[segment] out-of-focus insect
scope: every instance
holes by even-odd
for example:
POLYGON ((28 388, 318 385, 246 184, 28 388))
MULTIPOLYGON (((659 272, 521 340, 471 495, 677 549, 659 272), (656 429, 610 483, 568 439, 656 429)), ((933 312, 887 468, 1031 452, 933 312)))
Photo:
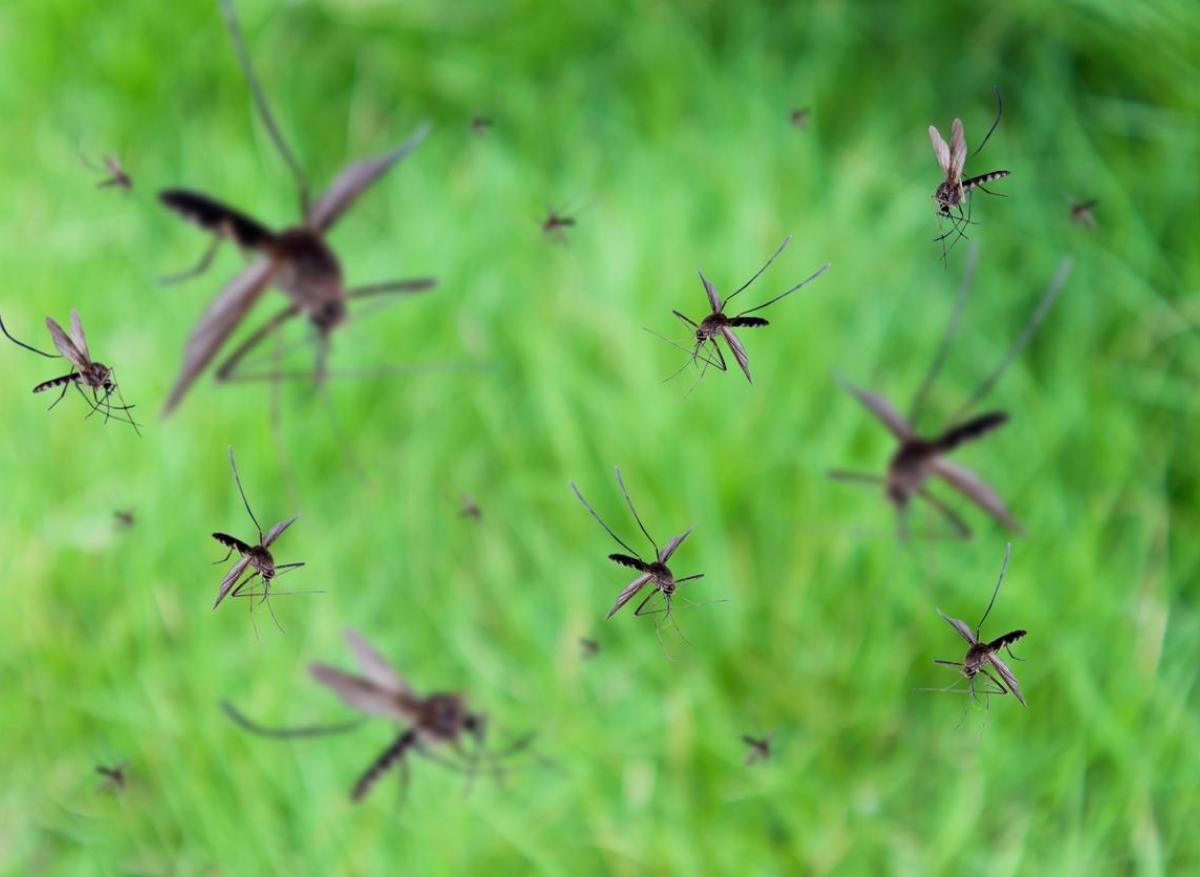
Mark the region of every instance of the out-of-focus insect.
POLYGON ((127 783, 126 766, 123 761, 111 767, 103 765, 95 766, 95 772, 104 778, 100 785, 101 792, 108 789, 119 790, 124 789, 127 783))
MULTIPOLYGON (((943 244, 943 259, 948 249, 965 236, 965 227, 972 224, 970 195, 976 187, 988 194, 998 194, 987 189, 986 184, 1011 175, 1008 170, 996 170, 970 177, 963 178, 964 163, 968 157, 962 120, 955 117, 952 126, 951 144, 947 144, 935 126, 930 125, 928 131, 938 163, 944 177, 932 197, 936 201, 938 218, 951 219, 951 229, 935 240, 943 244), (950 236, 954 237, 948 248, 945 242, 950 236)), ((992 126, 972 155, 977 155, 984 147, 999 123, 1002 113, 1002 100, 998 87, 995 91, 997 102, 997 114, 992 126)))
POLYGON ((809 124, 810 114, 810 108, 806 107, 802 108, 795 108, 791 111, 790 116, 791 124, 800 129, 807 129, 809 124))
POLYGON ((1001 571, 990 601, 981 619, 973 631, 963 620, 949 617, 937 609, 938 615, 955 629, 970 645, 962 662, 935 659, 934 663, 959 668, 969 685, 965 692, 974 697, 977 693, 1005 695, 1011 693, 1022 706, 1026 705, 1017 680, 1007 665, 999 656, 1001 649, 1005 650, 1016 660, 1021 660, 1011 653, 1011 645, 1027 635, 1027 631, 1023 629, 1013 630, 991 641, 981 641, 980 631, 990 612, 1004 578, 1011 552, 1011 544, 1006 547, 1001 571), (996 687, 981 689, 977 687, 981 674, 996 687), (996 677, 989 672, 989 668, 995 671, 996 677))
POLYGON ((744 763, 745 766, 749 766, 760 760, 768 760, 772 754, 772 743, 776 734, 772 734, 759 738, 748 735, 743 735, 740 740, 749 747, 744 763))
POLYGON ((303 561, 277 565, 269 548, 280 535, 297 520, 298 515, 276 524, 264 535, 260 525, 253 513, 241 483, 232 448, 229 448, 229 457, 236 485, 245 508, 258 533, 258 544, 251 545, 231 535, 221 532, 214 532, 211 537, 229 549, 225 557, 215 563, 225 563, 235 552, 241 557, 228 572, 220 584, 217 597, 213 605, 214 610, 228 596, 237 597, 244 596, 252 600, 257 596, 270 607, 269 600, 271 582, 282 573, 304 566, 303 561), (244 589, 257 577, 261 577, 263 587, 260 593, 247 592, 243 594, 244 589), (253 571, 246 579, 240 579, 249 567, 253 571))
POLYGON ((580 638, 579 643, 581 647, 583 659, 587 660, 597 655, 601 647, 599 641, 587 638, 580 638))
POLYGON ((813 281, 829 268, 829 262, 822 266, 814 273, 799 283, 764 303, 732 315, 725 314, 725 309, 734 298, 752 284, 778 257, 791 240, 790 234, 770 259, 744 284, 722 301, 715 287, 705 276, 702 270, 698 272, 707 296, 711 311, 699 324, 676 309, 672 313, 694 331, 694 346, 689 352, 690 358, 669 380, 689 365, 700 359, 705 363, 700 372, 702 377, 709 364, 723 372, 728 369, 717 339, 723 339, 750 383, 751 379, 747 353, 733 329, 768 326, 769 322, 765 318, 748 316, 774 304, 813 281), (703 355, 707 351, 712 355, 703 355))
MULTIPOLYGON (((453 770, 473 776, 480 771, 502 776, 501 763, 527 749, 533 741, 533 734, 524 735, 502 750, 491 752, 485 750, 486 716, 469 710, 461 694, 441 692, 420 697, 373 647, 353 630, 346 630, 346 639, 363 675, 356 675, 322 663, 312 663, 309 669, 313 677, 334 692, 347 706, 364 713, 390 718, 406 726, 397 738, 377 757, 354 785, 351 795, 353 802, 361 801, 385 772, 395 765, 399 766, 403 786, 407 788, 408 772, 407 754, 413 753, 453 770), (469 752, 464 744, 469 738, 474 743, 469 752)), ((274 737, 303 737, 339 733, 357 727, 358 721, 340 725, 277 729, 265 728, 247 719, 227 702, 223 708, 241 726, 256 734, 274 737)))
POLYGON ((135 522, 135 516, 133 510, 115 510, 113 513, 117 529, 122 530, 132 528, 135 522))
POLYGON ((42 357, 51 359, 66 358, 72 369, 66 374, 40 383, 33 387, 33 393, 41 393, 51 389, 61 388, 60 394, 50 406, 51 410, 61 401, 72 386, 77 390, 91 409, 88 417, 97 412, 104 414, 105 420, 113 419, 130 424, 139 435, 138 425, 128 412, 134 407, 125 403, 116 381, 114 369, 91 358, 78 312, 71 310, 71 334, 67 334, 53 318, 47 317, 46 322, 53 344, 60 354, 51 354, 31 346, 13 337, 0 319, 0 330, 13 343, 42 357), (110 399, 114 393, 121 402, 120 406, 112 406, 110 399), (114 414, 121 411, 124 417, 114 414), (85 387, 91 394, 84 392, 85 387))
POLYGON ((474 497, 468 494, 464 494, 460 499, 460 509, 459 516, 476 520, 480 520, 483 514, 481 509, 474 497))
POLYGON ((640 529, 654 549, 654 560, 646 561, 608 526, 586 500, 574 482, 569 482, 569 486, 583 505, 602 527, 628 554, 612 553, 608 558, 618 564, 638 571, 639 575, 622 590, 606 616, 610 618, 646 586, 651 584, 652 590, 634 611, 635 616, 659 614, 664 614, 664 621, 670 618, 673 599, 678 585, 701 578, 704 574, 696 574, 676 579, 667 563, 692 530, 692 528, 672 538, 661 550, 642 522, 625 487, 619 468, 615 469, 618 485, 632 514, 640 529), (663 609, 646 610, 647 603, 657 594, 662 594, 665 605, 663 609))
POLYGON ((576 226, 577 222, 575 216, 561 214, 551 205, 547 205, 547 216, 541 223, 542 232, 546 235, 565 245, 568 241, 566 230, 576 226))
POLYGON ((949 521, 960 538, 970 538, 971 530, 959 515, 925 486, 930 477, 938 477, 1013 532, 1020 533, 1021 528, 997 493, 973 472, 947 459, 946 455, 964 444, 978 439, 1007 422, 1007 413, 995 411, 967 417, 967 413, 990 391, 1008 366, 1028 343, 1063 288, 1072 266, 1069 259, 1063 261, 1054 279, 1019 337, 998 365, 969 399, 951 419, 951 425, 933 436, 922 435, 916 430, 921 404, 944 361, 968 296, 974 269, 973 255, 968 266, 951 321, 930 369, 916 395, 908 417, 903 416, 884 396, 857 388, 839 376, 838 382, 856 398, 893 434, 899 445, 889 461, 885 476, 834 469, 827 474, 835 480, 882 485, 888 498, 898 511, 902 537, 906 534, 906 514, 913 497, 922 499, 949 521))
POLYGON ((493 126, 493 121, 488 117, 480 115, 475 115, 471 121, 471 127, 475 134, 480 135, 487 134, 493 126))
POLYGON ((81 160, 88 169, 107 176, 97 184, 97 188, 119 188, 128 192, 133 190, 134 186, 132 178, 123 168, 118 158, 114 155, 103 156, 102 165, 97 165, 85 156, 81 154, 81 160))
POLYGON ((423 126, 405 142, 380 157, 357 162, 346 167, 314 205, 309 203, 308 182, 279 131, 253 69, 230 0, 220 0, 233 44, 262 122, 293 176, 299 192, 301 224, 276 233, 251 217, 207 195, 183 189, 169 189, 159 193, 162 203, 213 234, 212 242, 196 267, 163 279, 171 283, 197 276, 207 269, 223 240, 233 240, 242 251, 258 257, 229 283, 207 309, 187 341, 181 371, 165 405, 164 415, 173 410, 262 294, 272 283, 286 293, 292 302, 247 338, 217 369, 217 380, 233 380, 238 363, 253 349, 295 317, 304 314, 316 331, 317 355, 313 376, 319 385, 325 379, 330 333, 347 321, 349 303, 370 297, 428 290, 437 284, 432 278, 409 279, 347 289, 339 260, 325 240, 335 223, 367 189, 424 140, 429 126, 423 126))
POLYGON ((1082 225, 1089 229, 1096 229, 1097 223, 1093 212, 1099 200, 1094 198, 1079 202, 1067 195, 1066 200, 1069 206, 1069 214, 1071 221, 1082 225))

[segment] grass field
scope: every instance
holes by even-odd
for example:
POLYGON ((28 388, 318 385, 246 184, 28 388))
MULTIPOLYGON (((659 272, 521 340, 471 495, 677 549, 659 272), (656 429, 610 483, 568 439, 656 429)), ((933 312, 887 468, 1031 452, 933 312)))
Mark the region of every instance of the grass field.
MULTIPOLYGON (((271 433, 267 386, 199 383, 172 419, 157 418, 191 324, 242 260, 227 246, 206 278, 165 289, 155 279, 198 258, 207 239, 154 201, 167 185, 207 190, 278 228, 295 218, 295 192, 250 103, 215 2, 17 0, 0 8, 3 317, 12 333, 45 347, 42 318, 80 308, 94 355, 113 365, 145 432, 87 419, 78 397, 49 412, 28 390, 59 366, 3 345, 0 554, 3 558, 0 871, 9 874, 1059 874, 1184 874, 1200 870, 1200 654, 1197 415, 1200 302, 1200 16, 1192 2, 726 4, 255 0, 238 3, 249 44, 284 130, 318 189, 349 159, 381 153, 429 119, 431 138, 364 198, 332 236, 352 284, 434 273, 440 287, 352 325, 334 338, 334 369, 414 363, 411 375, 331 382, 332 411, 303 385, 282 393, 282 448, 271 433), (969 250, 961 244, 942 266, 930 194, 939 180, 925 127, 963 117, 972 146, 992 121, 994 84, 1005 94, 1004 121, 970 169, 1013 171, 974 207, 980 270, 960 335, 930 400, 929 418, 950 416, 1001 356, 1066 255, 1075 270, 1041 332, 989 398, 1012 423, 956 457, 995 484, 1025 526, 985 633, 1027 627, 1016 668, 1029 708, 1002 697, 965 714, 965 697, 914 692, 954 680, 933 658, 960 658, 964 646, 934 609, 974 622, 988 601, 1008 536, 970 507, 973 541, 899 543, 882 496, 825 479, 828 467, 883 470, 890 438, 833 380, 834 370, 906 404, 935 353, 969 250), (405 798, 390 776, 357 808, 347 798, 354 779, 397 732, 381 718, 344 737, 281 743, 245 735, 217 707, 227 697, 264 723, 338 722, 349 713, 306 674, 311 659, 349 667, 342 628, 359 628, 422 690, 460 690, 489 717, 496 743, 533 728, 548 760, 465 794, 463 778, 418 760, 405 798), (829 273, 766 313, 772 326, 745 334, 755 383, 734 371, 661 383, 683 357, 642 328, 688 340, 670 310, 703 316, 697 264, 726 292, 750 275, 790 232, 795 241, 746 298, 757 304, 830 261, 829 273), (571 478, 628 542, 636 535, 611 475, 617 464, 658 539, 696 525, 673 565, 696 602, 657 637, 652 619, 603 615, 630 576, 604 558, 613 547, 567 489, 571 478), (263 523, 301 512, 275 557, 308 562, 278 586, 326 593, 274 600, 284 632, 239 600, 209 611, 222 571, 212 530, 251 535, 227 467, 230 444, 263 523), (132 194, 97 188, 78 154, 118 153, 136 182, 132 194), (581 211, 566 247, 540 234, 547 202, 581 211), (777 731, 773 759, 745 768, 740 734, 777 731), (1064 195, 1099 198, 1095 231, 1069 223, 1064 195), (100 792, 94 764, 127 762, 128 788, 100 792), (457 516, 461 493, 479 500, 479 522, 457 516), (789 124, 794 106, 813 108, 808 131, 789 124), (600 654, 583 661, 579 638, 599 639, 600 654), (115 509, 134 511, 133 528, 114 528, 115 509), (482 137, 468 123, 479 112, 495 121, 482 137)), ((242 333, 283 302, 270 291, 242 333)))

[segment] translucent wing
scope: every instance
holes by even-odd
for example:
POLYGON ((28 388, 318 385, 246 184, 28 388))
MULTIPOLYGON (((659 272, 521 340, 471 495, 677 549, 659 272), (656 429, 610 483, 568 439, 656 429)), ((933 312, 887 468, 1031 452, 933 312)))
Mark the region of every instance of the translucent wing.
POLYGON ((605 617, 610 618, 626 604, 651 579, 651 574, 643 574, 631 582, 619 595, 613 606, 605 617))
POLYGON ((941 457, 937 457, 931 463, 932 472, 942 479, 1014 533, 1023 534, 1023 528, 1008 511, 999 495, 979 477, 966 468, 941 457))
POLYGON ((950 149, 950 173, 955 180, 961 177, 967 154, 963 124, 957 117, 953 122, 950 149))
POLYGON ((1017 680, 1007 665, 995 653, 989 653, 988 659, 1021 705, 1025 707, 1026 703, 1020 690, 1017 680))
POLYGON ((950 176, 950 153, 949 148, 935 126, 931 125, 929 128, 929 134, 939 166, 945 175, 950 176))
POLYGON ((727 326, 722 326, 721 331, 735 358, 747 378, 748 382, 752 382, 751 374, 749 369, 748 358, 744 348, 734 332, 727 326))
POLYGON ((699 268, 698 272, 703 284, 713 313, 721 312, 722 304, 718 293, 715 288, 699 268))
POLYGON ((971 645, 975 645, 977 641, 973 632, 970 628, 964 621, 947 616, 938 609, 937 611, 939 616, 948 623, 971 645))
POLYGON ((394 693, 379 687, 369 680, 321 663, 314 663, 309 666, 310 674, 317 680, 329 688, 347 705, 354 709, 371 714, 381 715, 406 721, 409 717, 401 702, 394 693))
POLYGON ((283 522, 278 523, 272 527, 263 540, 263 547, 268 547, 289 527, 297 520, 299 516, 296 516, 283 522))
POLYGON ((371 646, 362 636, 352 629, 346 629, 345 634, 346 641, 360 668, 368 679, 375 684, 392 692, 408 694, 411 690, 407 683, 389 664, 384 657, 371 646))
POLYGON ((689 528, 687 531, 672 538, 663 548, 658 558, 660 562, 666 563, 694 528, 689 528))
POLYGON ((877 394, 857 388, 839 375, 835 373, 835 378, 841 386, 854 396, 867 408, 899 439, 903 440, 912 436, 912 429, 904 418, 887 399, 877 394))
POLYGON ((53 344, 65 358, 69 361, 78 369, 85 369, 88 364, 87 360, 57 322, 51 318, 47 316, 46 324, 51 335, 53 344))
POLYGON ((220 604, 237 582, 247 567, 250 562, 250 556, 244 556, 237 561, 227 574, 220 584, 218 595, 213 606, 214 610, 220 604))
POLYGON ((164 407, 164 417, 176 407, 193 383, 269 284, 277 265, 270 259, 259 259, 247 267, 226 286, 205 312, 189 338, 184 353, 182 369, 164 407))
POLYGON ((86 337, 83 330, 77 309, 72 309, 71 314, 71 336, 76 346, 85 359, 90 360, 90 354, 87 345, 86 337))
POLYGON ((431 128, 426 123, 399 146, 382 156, 357 162, 344 169, 310 210, 307 220, 308 226, 324 231, 329 230, 357 197, 423 141, 431 128))

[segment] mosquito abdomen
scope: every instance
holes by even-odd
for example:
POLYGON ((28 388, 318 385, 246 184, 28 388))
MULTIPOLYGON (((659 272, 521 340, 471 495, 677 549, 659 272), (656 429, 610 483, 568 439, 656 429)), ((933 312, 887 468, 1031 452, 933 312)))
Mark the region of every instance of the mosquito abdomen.
POLYGON ((274 233, 247 215, 208 196, 182 189, 170 189, 160 192, 159 198, 162 203, 187 219, 220 236, 233 239, 239 246, 249 249, 260 249, 275 239, 274 233))
POLYGON ((1012 644, 1024 637, 1028 632, 1023 629, 1018 629, 1005 634, 987 644, 990 651, 996 651, 1012 644))
POLYGON ((973 188, 979 186, 984 185, 995 180, 1004 178, 1012 174, 1006 170, 998 170, 968 178, 962 182, 963 191, 968 191, 973 188))
POLYGON ((987 412, 962 423, 951 427, 937 439, 936 444, 939 451, 943 452, 952 450, 965 442, 979 438, 1006 423, 1009 416, 1003 412, 987 412))

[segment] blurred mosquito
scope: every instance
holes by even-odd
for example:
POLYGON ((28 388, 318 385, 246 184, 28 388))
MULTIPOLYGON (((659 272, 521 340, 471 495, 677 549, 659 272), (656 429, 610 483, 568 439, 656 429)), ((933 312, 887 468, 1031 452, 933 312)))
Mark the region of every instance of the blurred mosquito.
POLYGON ((890 459, 885 476, 834 469, 827 474, 835 480, 882 485, 888 498, 899 512, 901 537, 906 535, 906 514, 913 497, 919 498, 948 520, 959 538, 971 538, 971 529, 953 509, 924 486, 931 476, 939 478, 1013 532, 1022 533, 1021 528, 997 493, 972 471, 947 459, 945 455, 965 444, 978 439, 1005 424, 1009 418, 1005 412, 995 411, 967 417, 967 413, 989 392, 1006 369, 1031 339, 1065 284, 1071 268, 1070 259, 1062 261, 1054 279, 1018 338, 998 365, 952 418, 950 426, 932 437, 923 436, 916 431, 921 405, 944 361, 961 317, 971 285, 976 257, 973 250, 951 320, 929 371, 917 392, 907 418, 903 416, 885 397, 856 387, 838 375, 837 381, 864 405, 897 439, 899 446, 890 459))
POLYGON ((103 765, 96 765, 95 772, 104 778, 100 787, 102 791, 110 788, 118 790, 122 789, 126 786, 127 780, 125 769, 125 763, 122 762, 110 767, 103 765))
POLYGON ((580 638, 579 643, 581 647, 583 659, 587 660, 593 657, 599 653, 601 647, 599 641, 587 638, 580 638))
MULTIPOLYGON (((949 147, 935 126, 929 125, 929 134, 938 163, 944 177, 932 196, 936 203, 939 220, 943 218, 950 219, 952 228, 934 240, 943 244, 943 261, 948 251, 959 239, 966 238, 965 229, 972 224, 970 194, 977 188, 988 194, 999 195, 986 188, 986 184, 1011 175, 1008 170, 996 170, 964 179, 962 175, 966 159, 968 158, 962 119, 954 118, 951 141, 949 147), (948 247, 945 242, 948 238, 954 238, 948 247)), ((998 87, 995 91, 997 103, 997 112, 993 124, 971 156, 979 155, 999 123, 1002 115, 1002 98, 998 87)))
MULTIPOLYGON (((163 204, 214 235, 210 246, 192 269, 164 278, 164 282, 176 282, 198 276, 208 269, 223 240, 232 240, 244 252, 258 257, 229 283, 207 309, 187 341, 181 371, 165 405, 164 414, 171 413, 263 293, 273 283, 293 301, 254 332, 217 369, 217 380, 230 380, 242 358, 299 314, 306 317, 316 332, 317 358, 312 376, 319 386, 325 380, 330 333, 348 320, 348 303, 375 296, 418 292, 431 289, 437 282, 429 277, 346 288, 340 261, 324 239, 336 222, 366 190, 423 141, 429 130, 426 125, 394 149, 379 157, 357 162, 345 167, 315 204, 310 204, 308 182, 276 124, 254 70, 230 0, 220 1, 234 47, 260 118, 293 177, 299 193, 301 224, 276 233, 251 217, 207 195, 183 189, 168 189, 158 195, 163 204)), ((281 375, 269 374, 265 378, 278 381, 281 375)))
POLYGON ((1069 207, 1069 214, 1071 221, 1082 225, 1091 230, 1097 228, 1097 223, 1093 211, 1098 204, 1098 199, 1093 198, 1079 203, 1069 196, 1065 196, 1069 207))
POLYGON ((460 509, 459 516, 476 520, 482 519, 482 510, 474 498, 468 494, 464 494, 460 500, 460 509))
POLYGON ((303 561, 277 565, 269 548, 280 535, 297 520, 298 515, 276 524, 264 535, 260 525, 253 513, 241 483, 232 448, 229 448, 229 457, 236 485, 245 508, 258 533, 258 544, 251 545, 231 535, 221 532, 214 532, 211 537, 229 549, 225 557, 215 563, 225 563, 235 552, 241 557, 228 572, 220 584, 218 594, 213 606, 214 611, 227 596, 238 597, 244 596, 252 600, 259 596, 267 605, 277 626, 282 630, 269 602, 271 582, 280 575, 290 570, 304 566, 303 561), (243 591, 257 576, 262 578, 262 591, 258 593, 243 591), (254 570, 245 580, 241 578, 248 568, 254 570))
POLYGON ((600 517, 583 496, 574 482, 569 482, 569 486, 583 505, 602 527, 629 554, 611 553, 608 558, 618 564, 638 571, 639 575, 622 590, 606 616, 610 618, 646 586, 651 585, 652 589, 635 610, 635 616, 663 614, 663 621, 670 619, 673 599, 678 585, 702 578, 704 574, 696 574, 676 579, 667 564, 671 557, 691 532, 692 528, 674 537, 660 550, 639 517, 624 484, 619 468, 614 469, 620 490, 640 530, 654 549, 654 560, 648 562, 618 536, 600 517), (661 594, 666 608, 646 610, 647 603, 657 594, 661 594))
POLYGON ((113 512, 116 528, 119 530, 124 530, 132 528, 135 522, 135 516, 133 510, 117 510, 113 512))
POLYGON ((132 178, 123 168, 118 158, 114 155, 105 156, 102 160, 103 164, 98 166, 85 155, 81 155, 81 160, 88 169, 107 176, 97 184, 97 188, 119 188, 128 192, 133 190, 134 186, 132 178))
MULTIPOLYGON (((481 771, 497 777, 503 777, 502 762, 528 749, 533 740, 533 734, 524 735, 508 746, 496 752, 485 752, 486 716, 469 710, 463 697, 455 693, 437 693, 420 697, 373 647, 353 630, 346 630, 345 637, 363 675, 356 675, 322 663, 310 664, 311 676, 335 693, 347 706, 364 713, 391 718, 405 726, 405 730, 372 762, 353 787, 350 798, 357 803, 363 799, 382 775, 398 763, 403 787, 408 783, 408 754, 412 753, 470 777, 481 771), (473 744, 469 751, 463 744, 468 738, 473 744)), ((319 736, 347 731, 359 726, 360 720, 339 725, 276 729, 259 726, 226 702, 224 709, 239 725, 255 734, 279 738, 319 736)))
MULTIPOLYGON (((991 641, 981 641, 980 636, 981 628, 991 610, 1005 575, 1011 552, 1011 543, 1006 548, 1000 574, 987 609, 973 631, 964 621, 947 616, 938 609, 938 615, 955 629, 970 645, 962 662, 935 659, 934 663, 959 668, 968 685, 965 693, 976 698, 977 693, 1003 695, 1011 693, 1022 706, 1026 705, 1017 680, 1009 668, 998 654, 1003 649, 1015 660, 1020 660, 1011 651, 1011 645, 1027 635, 1027 631, 1023 629, 1013 630, 991 641), (994 687, 978 688, 980 675, 986 677, 994 687), (995 677, 989 669, 995 671, 995 677)), ((954 691, 959 690, 952 687, 947 689, 933 689, 937 691, 954 691)))
MULTIPOLYGON (((689 365, 695 365, 698 359, 704 362, 700 378, 710 365, 723 372, 728 369, 717 339, 723 339, 749 382, 752 381, 746 351, 733 329, 768 326, 769 322, 765 318, 748 316, 774 304, 821 276, 830 267, 828 262, 806 279, 766 302, 733 315, 727 315, 724 310, 734 298, 752 284, 773 263, 792 239, 788 235, 773 256, 744 284, 722 301, 714 286, 699 269, 699 274, 712 311, 698 324, 676 309, 672 313, 694 331, 694 347, 689 351, 690 359, 666 380, 671 380, 689 365)), ((681 347, 668 339, 658 336, 674 346, 681 347)))
POLYGON ((803 108, 794 108, 790 114, 790 120, 792 125, 801 129, 807 129, 809 124, 810 116, 810 110, 807 106, 803 108))
POLYGON ((50 410, 58 405, 71 387, 75 388, 91 409, 89 415, 102 412, 106 422, 111 419, 131 425, 136 433, 140 435, 137 424, 129 413, 134 406, 126 404, 116 382, 114 369, 91 358, 78 312, 71 310, 71 332, 70 337, 54 319, 47 316, 46 321, 53 344, 60 353, 51 354, 31 346, 13 337, 0 319, 0 330, 13 343, 42 357, 51 359, 66 358, 72 369, 66 374, 40 383, 33 387, 33 393, 41 393, 51 389, 62 388, 57 398, 50 406, 50 410), (112 405, 110 399, 114 393, 122 404, 117 406, 112 405), (113 412, 122 412, 123 417, 113 412), (90 396, 84 389, 91 390, 90 396))
POLYGON ((775 736, 775 732, 762 737, 756 737, 749 735, 742 735, 741 740, 749 748, 744 762, 744 766, 749 766, 760 760, 769 760, 772 754, 772 746, 775 736))
POLYGON ((568 241, 566 230, 575 226, 577 222, 575 217, 558 213, 553 206, 547 204, 547 216, 541 223, 542 232, 546 235, 565 245, 568 241))
POLYGON ((475 115, 471 121, 471 127, 475 134, 482 136, 490 131, 493 125, 492 119, 481 115, 475 115))

